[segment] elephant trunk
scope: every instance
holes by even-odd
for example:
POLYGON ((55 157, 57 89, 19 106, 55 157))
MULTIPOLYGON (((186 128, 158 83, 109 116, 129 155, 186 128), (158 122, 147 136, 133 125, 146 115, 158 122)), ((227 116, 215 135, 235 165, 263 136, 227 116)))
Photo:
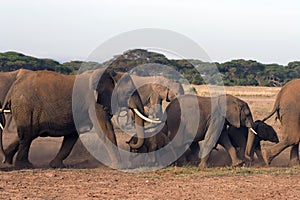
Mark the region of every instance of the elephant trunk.
MULTIPOLYGON (((133 144, 134 143, 131 143, 129 144, 131 148, 136 149, 140 148, 144 143, 144 120, 139 116, 138 116, 136 112, 132 112, 134 113, 135 125, 137 137, 137 142, 133 144)), ((142 113, 144 113, 144 108, 138 93, 135 91, 129 100, 129 107, 132 109, 136 109, 142 113)))
POLYGON ((251 161, 253 160, 254 148, 254 143, 256 135, 255 134, 252 130, 254 129, 250 128, 249 127, 248 131, 247 146, 246 144, 245 158, 251 161))

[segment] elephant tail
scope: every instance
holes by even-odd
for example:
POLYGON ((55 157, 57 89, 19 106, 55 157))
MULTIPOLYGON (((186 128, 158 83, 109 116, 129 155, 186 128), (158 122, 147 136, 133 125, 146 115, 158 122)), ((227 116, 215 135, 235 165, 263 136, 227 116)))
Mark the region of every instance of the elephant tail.
POLYGON ((271 112, 271 113, 268 114, 262 121, 264 122, 276 113, 277 113, 275 120, 280 119, 279 110, 279 101, 280 100, 276 99, 273 109, 271 112))

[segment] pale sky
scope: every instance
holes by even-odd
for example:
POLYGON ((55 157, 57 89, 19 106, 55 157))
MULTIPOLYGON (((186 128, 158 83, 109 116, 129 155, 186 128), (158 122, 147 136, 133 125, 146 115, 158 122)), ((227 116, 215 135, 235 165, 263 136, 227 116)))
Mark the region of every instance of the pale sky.
POLYGON ((63 62, 73 60, 85 60, 93 50, 106 41, 117 35, 130 31, 143 28, 156 28, 170 30, 184 35, 194 41, 203 48, 212 61, 222 62, 240 58, 257 60, 263 63, 273 63, 286 64, 291 61, 300 60, 300 0, 254 0, 250 1, 234 0, 209 0, 205 1, 197 0, 116 0, 100 1, 92 0, 65 1, 53 0, 49 1, 41 0, 0 0, 0 52, 11 51, 18 51, 28 55, 51 58, 63 62))

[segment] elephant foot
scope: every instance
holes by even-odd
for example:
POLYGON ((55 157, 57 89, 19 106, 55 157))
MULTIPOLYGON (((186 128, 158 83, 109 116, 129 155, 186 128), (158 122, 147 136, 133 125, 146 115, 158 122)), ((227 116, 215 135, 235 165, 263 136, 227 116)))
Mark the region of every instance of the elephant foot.
POLYGON ((262 156, 264 161, 267 167, 268 166, 269 166, 271 162, 271 157, 270 159, 268 150, 264 149, 262 151, 262 156))
POLYGON ((7 164, 12 165, 13 163, 13 158, 11 157, 5 157, 7 158, 3 161, 2 162, 3 164, 7 164))
POLYGON ((66 167, 63 163, 62 161, 52 160, 49 164, 50 167, 53 168, 66 168, 66 167))
POLYGON ((245 159, 249 162, 253 162, 253 157, 247 156, 249 155, 244 155, 245 159))
POLYGON ((1 170, 2 169, 6 168, 10 168, 14 166, 13 165, 9 163, 5 162, 2 162, 0 165, 1 170))
POLYGON ((238 159, 238 160, 232 163, 232 166, 235 167, 240 167, 244 165, 245 164, 243 160, 238 159))
POLYGON ((174 163, 175 166, 181 167, 185 165, 187 165, 187 161, 185 157, 183 156, 181 156, 181 157, 177 159, 174 163))
POLYGON ((200 169, 204 169, 209 167, 207 163, 208 162, 200 162, 198 166, 200 169))
POLYGON ((29 169, 34 168, 34 165, 30 162, 27 160, 26 161, 20 160, 16 160, 14 166, 18 167, 19 168, 23 168, 27 169, 28 168, 29 169))
POLYGON ((289 162, 289 167, 294 167, 299 166, 299 159, 291 159, 289 162))
POLYGON ((111 163, 111 167, 114 169, 122 169, 126 166, 123 166, 121 162, 115 161, 111 163))

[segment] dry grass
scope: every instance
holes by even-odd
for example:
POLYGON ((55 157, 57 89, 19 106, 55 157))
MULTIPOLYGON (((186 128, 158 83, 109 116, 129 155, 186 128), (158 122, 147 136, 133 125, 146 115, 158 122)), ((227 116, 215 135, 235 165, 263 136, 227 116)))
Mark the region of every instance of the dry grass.
POLYGON ((196 90, 198 95, 203 96, 208 96, 212 93, 213 94, 220 92, 225 92, 232 95, 240 97, 275 97, 280 90, 282 88, 278 87, 266 87, 246 86, 231 86, 219 87, 215 86, 199 85, 192 85, 196 90))

